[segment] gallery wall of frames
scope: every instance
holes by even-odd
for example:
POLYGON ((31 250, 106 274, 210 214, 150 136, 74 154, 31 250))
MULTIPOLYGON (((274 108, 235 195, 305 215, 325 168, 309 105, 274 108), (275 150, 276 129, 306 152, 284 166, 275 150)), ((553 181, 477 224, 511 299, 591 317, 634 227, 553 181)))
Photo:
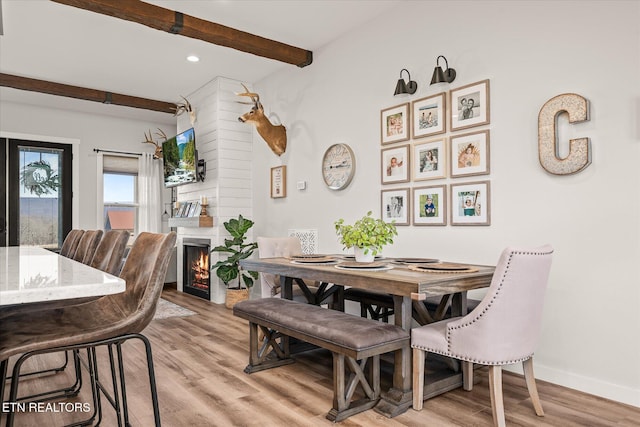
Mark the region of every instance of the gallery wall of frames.
POLYGON ((490 226, 490 182, 487 178, 490 172, 490 85, 488 79, 390 107, 382 110, 380 123, 381 137, 381 216, 387 222, 394 221, 396 225, 435 226, 490 226))

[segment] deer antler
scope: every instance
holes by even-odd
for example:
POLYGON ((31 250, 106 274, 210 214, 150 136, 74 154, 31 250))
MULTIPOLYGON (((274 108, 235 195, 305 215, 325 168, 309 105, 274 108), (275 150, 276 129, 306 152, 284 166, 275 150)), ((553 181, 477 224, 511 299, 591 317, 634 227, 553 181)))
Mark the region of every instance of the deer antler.
POLYGON ((176 103, 175 111, 174 116, 178 116, 185 112, 188 112, 190 122, 193 127, 196 120, 196 114, 195 110, 191 105, 189 101, 183 96, 180 97, 186 102, 182 103, 176 103))
POLYGON ((180 97, 186 102, 182 103, 176 103, 175 114, 173 115, 177 116, 185 112, 192 112, 193 110, 192 106, 191 105, 187 99, 183 96, 180 97))
POLYGON ((165 133, 159 128, 158 127, 158 132, 155 133, 156 136, 163 138, 165 142, 168 139, 165 133))
MULTIPOLYGON (((252 92, 250 92, 246 86, 242 83, 241 84, 245 90, 245 92, 243 93, 236 93, 237 96, 243 96, 250 97, 250 98, 255 106, 259 104, 259 94, 252 92)), ((249 103, 244 103, 247 104, 249 103)))
MULTIPOLYGON (((162 158, 162 146, 155 142, 152 137, 152 133, 150 129, 148 134, 148 136, 146 132, 144 133, 145 139, 146 140, 141 143, 148 143, 153 144, 156 148, 153 157, 155 158, 153 159, 158 159, 162 158)), ((161 129, 158 129, 164 138, 167 139, 165 134, 164 133, 161 129)))

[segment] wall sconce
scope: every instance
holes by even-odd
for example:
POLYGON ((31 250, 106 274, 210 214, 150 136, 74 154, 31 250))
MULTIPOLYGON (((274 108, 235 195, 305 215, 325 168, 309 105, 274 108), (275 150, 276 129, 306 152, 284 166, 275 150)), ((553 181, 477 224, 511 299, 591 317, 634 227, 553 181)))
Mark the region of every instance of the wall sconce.
POLYGON ((430 84, 440 83, 445 82, 450 83, 455 80, 456 75, 456 71, 453 69, 448 67, 448 62, 444 56, 441 55, 437 57, 437 65, 434 70, 430 84), (443 57, 447 69, 443 72, 442 68, 439 65, 439 59, 443 57))
POLYGON ((409 71, 406 69, 402 69, 400 73, 400 78, 397 83, 394 95, 407 94, 414 94, 417 89, 417 83, 411 80, 409 71), (408 84, 402 77, 402 71, 406 71, 408 75, 408 84))
POLYGON ((197 163, 197 175, 200 181, 204 181, 205 180, 206 172, 206 163, 203 159, 199 159, 197 163))

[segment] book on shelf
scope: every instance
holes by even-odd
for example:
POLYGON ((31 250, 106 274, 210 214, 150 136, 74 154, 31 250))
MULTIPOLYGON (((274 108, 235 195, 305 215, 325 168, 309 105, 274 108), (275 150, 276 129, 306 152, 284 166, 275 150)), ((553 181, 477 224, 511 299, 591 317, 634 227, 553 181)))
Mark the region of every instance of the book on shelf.
POLYGON ((199 202, 195 201, 197 202, 190 202, 189 209, 187 216, 188 217, 194 217, 196 208, 199 203, 199 202))

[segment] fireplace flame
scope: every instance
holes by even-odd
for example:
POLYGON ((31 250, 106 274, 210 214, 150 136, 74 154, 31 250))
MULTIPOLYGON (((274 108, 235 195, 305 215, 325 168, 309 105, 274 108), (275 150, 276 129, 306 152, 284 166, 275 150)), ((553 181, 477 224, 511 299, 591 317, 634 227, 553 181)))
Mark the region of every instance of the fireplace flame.
POLYGON ((205 251, 201 251, 199 257, 192 263, 193 281, 193 285, 197 287, 208 287, 209 275, 209 254, 205 251))

